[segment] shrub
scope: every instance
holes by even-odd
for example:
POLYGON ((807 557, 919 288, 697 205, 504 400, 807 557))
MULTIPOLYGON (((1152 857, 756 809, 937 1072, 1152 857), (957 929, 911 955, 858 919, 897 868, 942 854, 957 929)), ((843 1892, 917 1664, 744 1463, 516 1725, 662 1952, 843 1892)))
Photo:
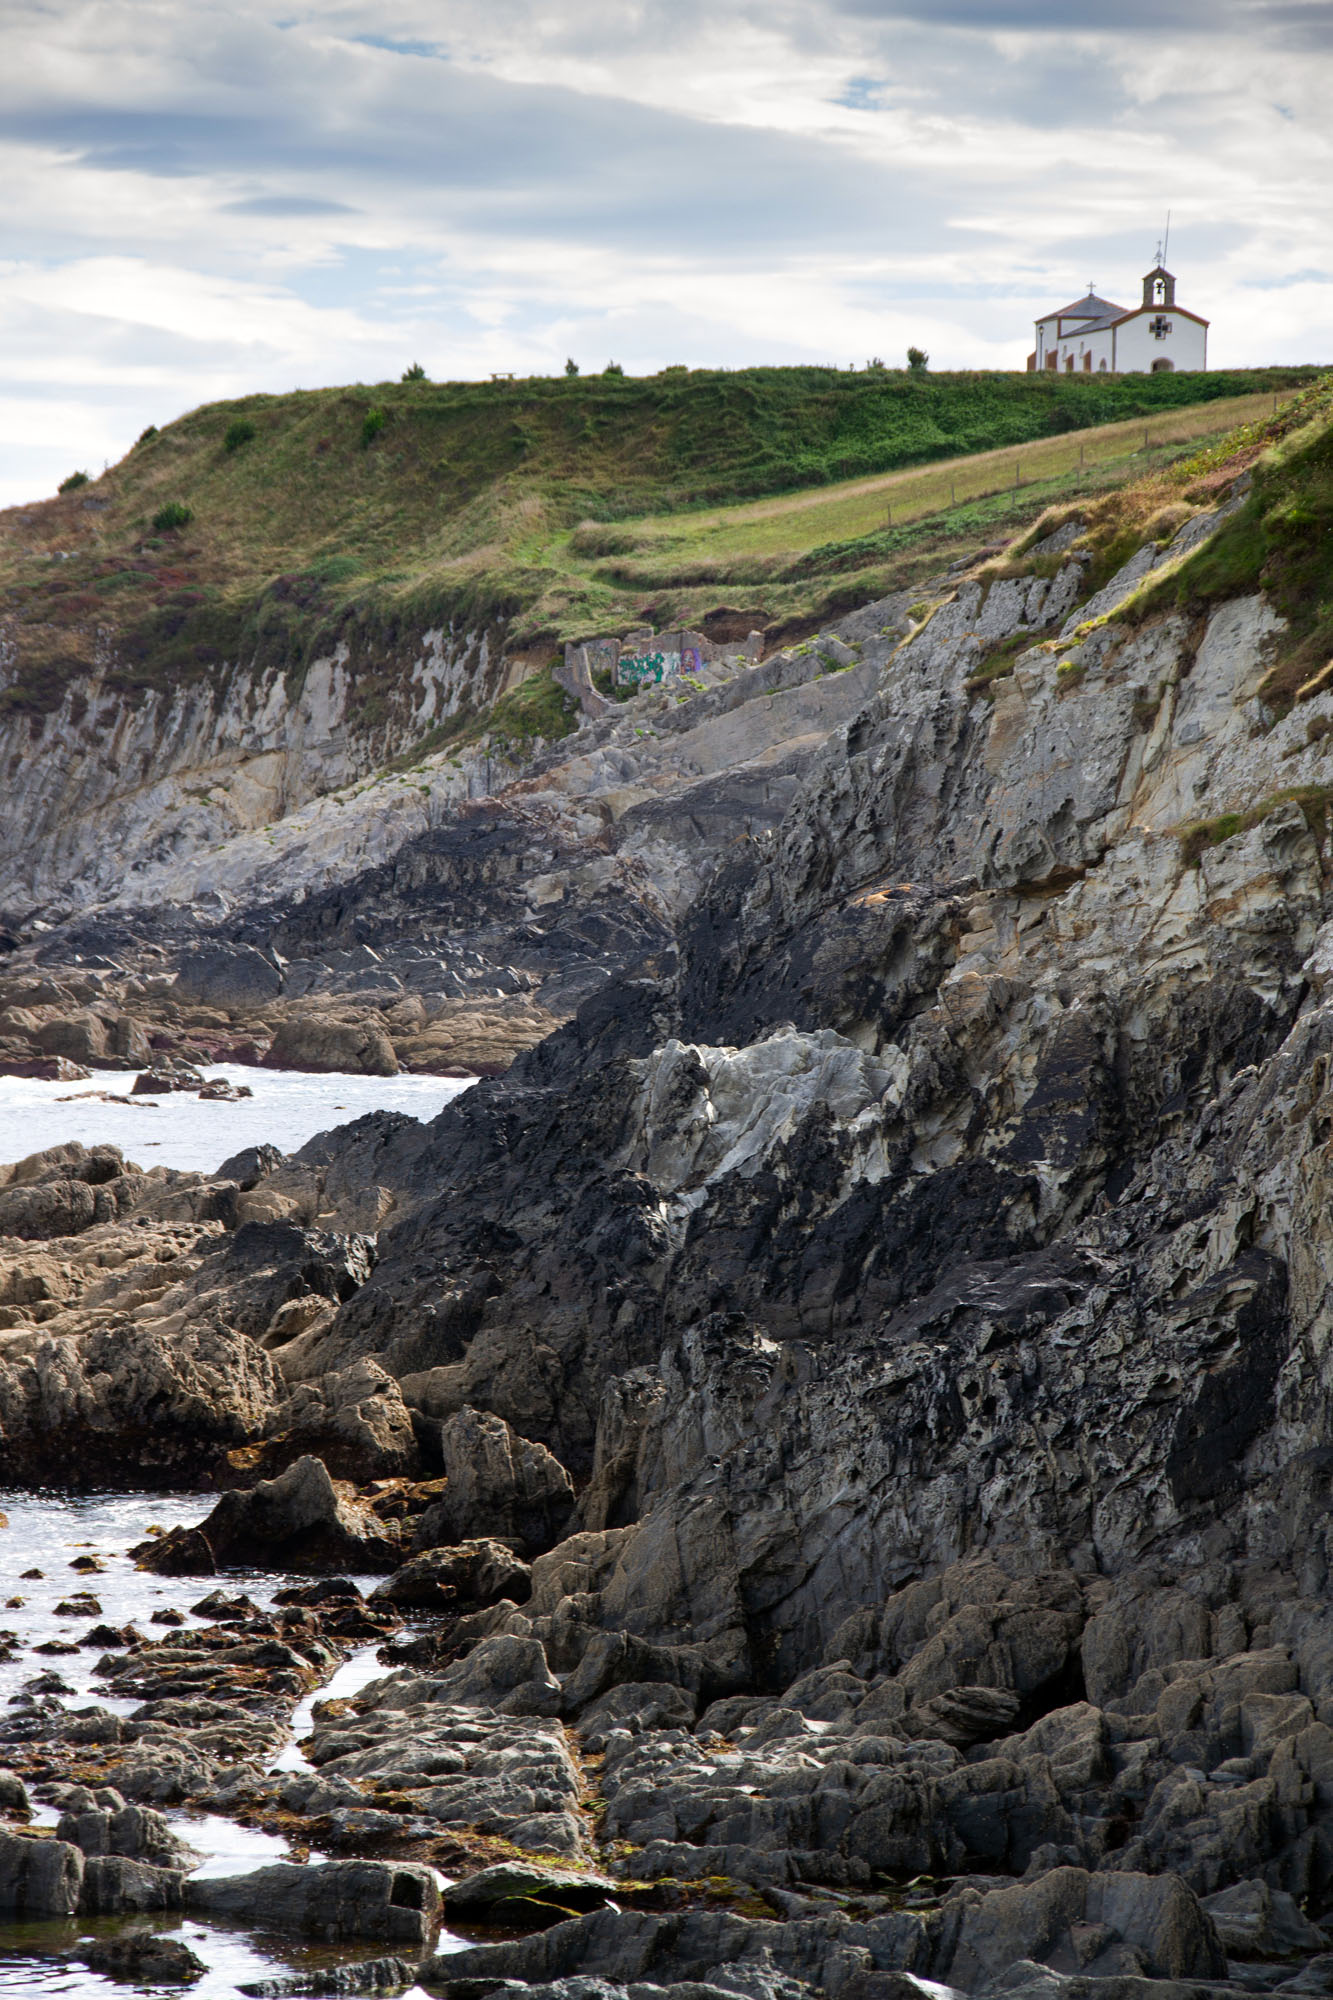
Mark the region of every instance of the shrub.
POLYGON ((84 471, 75 471, 59 484, 58 491, 62 494, 75 490, 89 483, 89 476, 84 471))
POLYGON ((387 419, 385 411, 380 408, 373 408, 367 412, 363 421, 361 433, 361 442, 363 449, 368 448, 386 425, 387 419))
POLYGON ((575 377, 579 375, 579 364, 572 358, 567 358, 564 368, 564 371, 567 377, 575 377))
POLYGON ((424 381, 428 379, 424 367, 418 362, 414 361, 403 373, 401 379, 404 383, 409 382, 424 381))
POLYGON ((167 503, 154 514, 152 525, 157 533, 165 533, 181 529, 190 524, 193 518, 192 510, 181 501, 172 501, 167 503))
POLYGON ((247 419, 241 418, 232 422, 225 433, 223 441, 225 450, 229 453, 233 453, 254 439, 257 433, 255 425, 247 419))
POLYGON ((923 374, 927 371, 929 360, 928 353, 915 346, 910 346, 907 350, 907 359, 909 371, 915 374, 923 374))
POLYGON ((886 365, 882 358, 875 356, 866 361, 866 372, 887 373, 886 365))
POLYGON ((603 372, 605 376, 624 376, 624 371, 623 366, 611 360, 606 366, 603 372))
POLYGON ((151 441, 159 435, 157 426, 150 424, 140 434, 135 443, 143 444, 151 441))

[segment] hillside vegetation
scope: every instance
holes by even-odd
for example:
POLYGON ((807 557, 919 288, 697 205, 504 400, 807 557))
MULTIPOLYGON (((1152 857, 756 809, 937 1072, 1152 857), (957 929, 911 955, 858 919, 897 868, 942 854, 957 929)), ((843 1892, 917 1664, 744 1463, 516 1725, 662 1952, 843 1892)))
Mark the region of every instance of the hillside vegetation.
POLYGON ((1105 424, 1129 425, 1124 450, 1166 450, 1228 421, 1223 405, 1240 395, 1275 397, 1309 379, 1309 370, 1112 378, 764 369, 475 384, 404 383, 256 397, 204 407, 143 438, 117 467, 50 500, 0 516, 0 612, 10 664, 4 704, 43 710, 58 702, 69 679, 100 656, 124 684, 162 684, 244 657, 270 661, 298 677, 315 652, 344 637, 359 657, 391 661, 401 644, 431 625, 509 618, 511 640, 544 657, 555 643, 647 617, 658 623, 716 615, 785 629, 880 587, 905 556, 934 562, 951 537, 971 538, 1030 514, 1063 490, 1085 491, 1122 474, 1115 459, 1033 476, 1011 493, 1005 472, 924 507, 929 530, 879 519, 880 501, 863 493, 864 519, 847 512, 836 484, 1013 448, 1028 452, 1105 424), (780 527, 697 522, 698 511, 802 490, 837 507, 797 506, 780 527))

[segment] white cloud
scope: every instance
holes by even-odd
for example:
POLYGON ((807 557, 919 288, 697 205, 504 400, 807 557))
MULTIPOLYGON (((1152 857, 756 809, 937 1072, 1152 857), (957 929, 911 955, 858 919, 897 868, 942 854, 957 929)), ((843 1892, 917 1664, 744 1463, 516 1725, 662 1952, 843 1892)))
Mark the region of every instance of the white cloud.
POLYGON ((570 350, 587 366, 861 359, 919 342, 941 366, 1022 366, 1033 314, 1094 276, 1110 296, 1131 297, 1169 206, 1183 298, 1212 316, 1214 365, 1328 357, 1330 324, 1325 211, 1333 11, 1325 4, 1126 0, 1110 33, 1070 33, 1064 0, 638 0, 485 0, 287 0, 10 0, 0 21, 0 169, 7 192, 0 302, 6 360, 1 497, 19 498, 73 463, 119 454, 146 424, 213 397, 339 379, 382 379, 418 357, 439 377, 558 368, 570 350))

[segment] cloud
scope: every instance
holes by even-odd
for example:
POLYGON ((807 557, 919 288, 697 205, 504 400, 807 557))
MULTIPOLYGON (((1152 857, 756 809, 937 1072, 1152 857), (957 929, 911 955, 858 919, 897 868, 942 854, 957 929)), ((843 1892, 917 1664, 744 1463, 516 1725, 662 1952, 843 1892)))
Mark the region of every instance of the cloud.
POLYGON ((349 215, 356 212, 349 204, 315 197, 275 194, 224 203, 224 212, 231 214, 291 218, 326 215, 349 215))
POLYGON ((1022 366, 1034 314, 1095 278, 1110 296, 1132 296, 1170 206, 1183 296, 1211 315, 1217 365, 1313 353, 1329 338, 1324 302, 1333 0, 1128 0, 1103 22, 1061 0, 609 0, 451 0, 444 40, 439 0, 152 0, 10 0, 0 14, 0 171, 8 194, 0 251, 0 322, 12 391, 0 428, 30 474, 34 408, 51 428, 51 467, 129 444, 143 425, 205 398, 334 379, 385 379, 417 356, 440 377, 560 367, 571 350, 588 365, 840 360, 926 345, 939 365, 1022 366))

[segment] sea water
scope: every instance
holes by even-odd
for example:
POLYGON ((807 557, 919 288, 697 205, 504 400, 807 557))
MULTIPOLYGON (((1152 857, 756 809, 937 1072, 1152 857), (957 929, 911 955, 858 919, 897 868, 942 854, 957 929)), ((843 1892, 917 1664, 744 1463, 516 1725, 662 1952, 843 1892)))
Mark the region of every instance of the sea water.
POLYGON ((379 1109, 404 1112, 424 1121, 432 1118, 475 1080, 404 1074, 386 1078, 352 1074, 315 1074, 223 1064, 204 1067, 201 1074, 251 1088, 252 1096, 235 1101, 201 1100, 194 1094, 175 1092, 156 1097, 131 1097, 134 1073, 96 1070, 87 1081, 60 1083, 0 1076, 0 1163, 15 1162, 35 1152, 66 1141, 119 1145, 126 1160, 147 1169, 156 1166, 211 1172, 235 1152, 267 1142, 290 1154, 319 1132, 379 1109))
MULTIPOLYGON (((138 1570, 127 1552, 154 1527, 196 1526, 216 1497, 193 1494, 60 1496, 0 1491, 0 1509, 8 1522, 0 1531, 0 1569, 7 1597, 22 1599, 0 1610, 0 1622, 15 1641, 14 1654, 0 1665, 0 1707, 11 1702, 27 1681, 55 1672, 66 1686, 61 1703, 73 1711, 96 1704, 131 1713, 136 1703, 109 1699, 98 1691, 94 1671, 101 1647, 54 1656, 33 1650, 50 1639, 77 1640, 95 1623, 134 1624, 148 1636, 169 1636, 150 1623, 153 1610, 170 1608, 195 1626, 206 1623, 189 1609, 217 1587, 244 1591, 266 1609, 291 1577, 264 1571, 229 1572, 225 1579, 161 1577, 138 1570), (70 1618, 55 1607, 78 1590, 92 1593, 102 1610, 70 1618), (102 1567, 91 1574, 71 1566, 91 1555, 102 1567)), ((0 1914, 0 1996, 124 1996, 164 1993, 163 1987, 111 1981, 79 1963, 79 1940, 113 1935, 126 1928, 150 1928, 184 1939, 209 1970, 186 1991, 197 2000, 230 2000, 242 1984, 384 1955, 391 1947, 371 1942, 334 1948, 244 1931, 186 1916, 13 1923, 0 1914)), ((200 1873, 234 1876, 291 1857, 284 1840, 213 1815, 172 1811, 167 1815, 177 1833, 204 1857, 200 1873)), ((384 1671, 368 1646, 349 1657, 320 1692, 302 1702, 293 1717, 296 1740, 309 1729, 314 1700, 355 1691, 384 1671)), ((54 1827, 56 1809, 34 1802, 33 1825, 54 1827)), ((276 1762, 284 1769, 304 1763, 296 1744, 276 1762)), ((444 1932, 439 1949, 463 1943, 444 1932)), ((377 1578, 357 1579, 368 1589, 377 1578)))

